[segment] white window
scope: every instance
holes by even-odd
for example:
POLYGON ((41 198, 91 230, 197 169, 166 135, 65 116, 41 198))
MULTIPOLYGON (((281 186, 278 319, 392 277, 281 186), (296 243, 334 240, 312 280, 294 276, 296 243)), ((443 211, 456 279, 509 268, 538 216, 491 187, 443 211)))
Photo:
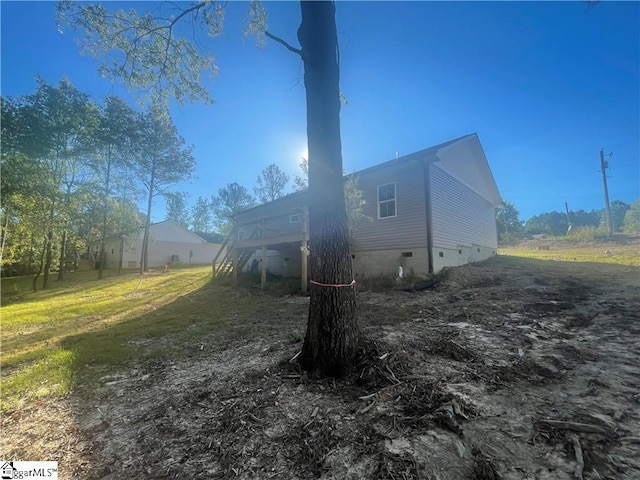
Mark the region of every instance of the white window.
POLYGON ((396 210, 396 183, 388 183, 388 184, 377 186, 378 208, 378 219, 382 218, 395 217, 397 213, 396 210))
POLYGON ((290 214, 290 223, 299 223, 300 221, 300 213, 293 213, 295 214, 290 214))

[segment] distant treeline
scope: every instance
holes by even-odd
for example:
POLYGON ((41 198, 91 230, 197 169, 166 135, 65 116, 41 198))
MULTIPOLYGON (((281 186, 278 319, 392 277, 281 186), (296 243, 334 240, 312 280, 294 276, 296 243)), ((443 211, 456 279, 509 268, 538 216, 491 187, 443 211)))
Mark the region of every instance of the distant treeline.
MULTIPOLYGON (((555 236, 567 235, 570 225, 571 230, 589 228, 595 230, 608 231, 606 209, 586 211, 582 210, 565 212, 556 211, 546 212, 532 217, 525 222, 520 220, 518 211, 513 204, 506 202, 504 206, 498 209, 496 217, 498 231, 501 243, 508 243, 531 235, 544 234, 555 236)), ((610 206, 612 227, 614 232, 640 233, 640 198, 630 204, 617 200, 611 202, 610 206)))

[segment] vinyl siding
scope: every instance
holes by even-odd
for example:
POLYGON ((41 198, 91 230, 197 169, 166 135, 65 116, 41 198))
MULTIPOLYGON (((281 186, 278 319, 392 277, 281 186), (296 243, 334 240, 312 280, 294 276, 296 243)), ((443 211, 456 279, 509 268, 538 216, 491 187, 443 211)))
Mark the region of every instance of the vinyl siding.
POLYGON ((423 165, 418 161, 390 164, 388 167, 358 174, 358 187, 364 192, 365 204, 362 212, 370 218, 371 222, 364 220, 358 224, 352 243, 353 250, 376 250, 402 248, 402 249, 427 247, 426 212, 423 165), (378 219, 378 210, 377 187, 388 183, 395 183, 396 197, 396 216, 378 219))
POLYGON ((239 214, 237 218, 239 229, 244 229, 244 239, 249 238, 254 230, 264 226, 264 234, 262 238, 275 238, 294 233, 302 233, 303 229, 303 207, 306 205, 307 197, 304 193, 281 198, 275 201, 246 211, 239 214), (300 215, 300 221, 295 223, 290 223, 290 214, 297 213, 300 215))
POLYGON ((469 247, 475 245, 497 249, 497 237, 494 208, 492 204, 454 178, 449 175, 436 165, 431 165, 431 193, 433 228, 433 247, 454 248, 461 246, 469 247))

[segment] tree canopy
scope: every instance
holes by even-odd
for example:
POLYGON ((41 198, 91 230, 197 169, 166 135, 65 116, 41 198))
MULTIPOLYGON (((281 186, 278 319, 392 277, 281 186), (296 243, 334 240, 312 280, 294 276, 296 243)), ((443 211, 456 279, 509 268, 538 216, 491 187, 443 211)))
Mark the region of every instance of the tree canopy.
POLYGON ((282 171, 276 164, 271 164, 265 168, 257 179, 257 184, 254 188, 254 191, 260 202, 264 203, 275 200, 283 195, 287 184, 289 180, 289 176, 282 171))
POLYGON ((2 247, 0 256, 3 272, 30 273, 35 265, 34 289, 39 275, 43 275, 43 288, 47 288, 50 274, 56 266, 60 280, 69 264, 77 266, 81 256, 88 255, 88 260, 96 261, 102 258, 87 246, 100 239, 102 252, 106 236, 136 230, 150 217, 140 214, 137 207, 138 189, 149 186, 148 177, 141 175, 152 163, 152 157, 171 159, 168 173, 156 168, 153 175, 154 195, 159 194, 174 182, 184 179, 193 168, 193 157, 167 116, 160 121, 167 128, 151 139, 153 131, 147 118, 116 97, 108 97, 99 102, 79 91, 66 78, 52 86, 38 78, 36 90, 31 94, 13 98, 1 98, 2 122, 2 184, 1 205, 2 247))
POLYGON ((236 222, 236 215, 242 211, 252 207, 256 205, 256 201, 246 188, 235 182, 233 182, 218 190, 218 194, 212 197, 212 202, 215 219, 216 224, 219 232, 226 234, 230 233, 236 222))

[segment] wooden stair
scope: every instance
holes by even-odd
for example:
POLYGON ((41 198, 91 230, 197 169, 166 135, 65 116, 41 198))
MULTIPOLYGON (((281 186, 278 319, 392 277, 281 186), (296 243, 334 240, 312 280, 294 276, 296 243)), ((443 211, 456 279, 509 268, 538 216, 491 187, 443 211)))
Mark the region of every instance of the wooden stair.
MULTIPOLYGON (((213 275, 214 278, 230 276, 234 272, 233 255, 233 239, 237 237, 237 227, 234 227, 230 233, 226 238, 219 251, 212 261, 213 275), (225 247, 227 247, 225 256, 218 262, 220 256, 225 247)), ((254 253, 256 249, 251 249, 247 250, 242 250, 238 252, 237 264, 238 272, 241 272, 254 253)), ((250 239, 257 238, 259 230, 257 227, 251 234, 250 239)))

